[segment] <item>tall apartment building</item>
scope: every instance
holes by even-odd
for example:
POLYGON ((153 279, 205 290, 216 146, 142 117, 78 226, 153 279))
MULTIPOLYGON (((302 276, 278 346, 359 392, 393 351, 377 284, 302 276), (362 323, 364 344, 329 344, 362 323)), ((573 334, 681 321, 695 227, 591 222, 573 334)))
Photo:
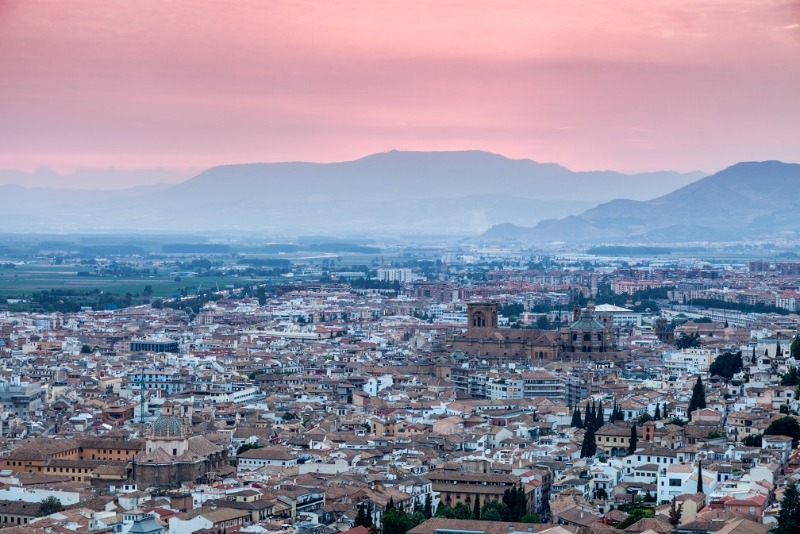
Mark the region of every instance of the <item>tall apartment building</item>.
POLYGON ((9 379, 0 379, 0 399, 3 409, 11 412, 18 417, 27 418, 30 412, 41 409, 45 392, 41 387, 40 382, 33 382, 21 381, 20 376, 14 376, 9 379))
POLYGON ((407 283, 411 281, 412 275, 411 269, 405 268, 398 268, 394 269, 377 269, 377 279, 381 281, 392 282, 397 281, 401 283, 407 283))

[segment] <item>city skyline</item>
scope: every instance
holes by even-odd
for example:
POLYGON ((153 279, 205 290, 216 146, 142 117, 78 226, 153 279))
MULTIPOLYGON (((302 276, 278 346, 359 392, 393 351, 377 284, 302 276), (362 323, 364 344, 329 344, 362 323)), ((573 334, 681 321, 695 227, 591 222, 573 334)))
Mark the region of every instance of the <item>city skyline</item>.
POLYGON ((714 172, 738 161, 775 159, 800 161, 798 103, 794 90, 800 83, 800 2, 731 2, 664 1, 656 3, 515 2, 487 5, 469 2, 432 3, 300 2, 209 4, 140 2, 135 4, 0 2, 0 59, 4 66, 0 111, 6 119, 0 127, 0 167, 30 171, 46 166, 66 173, 78 168, 154 168, 200 169, 220 164, 260 161, 344 161, 387 150, 489 150, 509 157, 559 163, 575 170, 612 169, 626 173, 662 169, 714 172))

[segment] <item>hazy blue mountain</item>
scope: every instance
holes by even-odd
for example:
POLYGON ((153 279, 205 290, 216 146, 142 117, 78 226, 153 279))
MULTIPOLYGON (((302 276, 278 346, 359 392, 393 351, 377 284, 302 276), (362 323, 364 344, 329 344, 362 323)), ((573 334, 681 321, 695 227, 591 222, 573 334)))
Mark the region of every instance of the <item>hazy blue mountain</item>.
POLYGON ((627 200, 620 199, 601 204, 579 215, 555 220, 543 220, 531 229, 514 225, 496 225, 484 234, 483 238, 492 240, 557 241, 626 240, 675 241, 708 240, 724 240, 798 233, 800 229, 800 216, 796 206, 800 193, 800 164, 791 164, 774 161, 740 163, 667 194, 647 201, 627 200))
POLYGON ((144 185, 173 184, 183 182, 194 174, 188 171, 164 168, 128 169, 108 168, 104 169, 78 169, 70 173, 60 173, 44 167, 30 173, 16 170, 0 169, 0 186, 7 185, 16 185, 28 188, 68 189, 91 190, 110 190, 130 188, 144 185))
POLYGON ((307 233, 339 234, 478 233, 495 224, 505 222, 531 226, 544 219, 576 215, 601 202, 624 196, 645 200, 675 190, 704 176, 700 173, 657 172, 629 175, 609 171, 573 172, 561 166, 507 158, 482 151, 448 152, 408 152, 390 151, 351 161, 325 164, 296 162, 226 165, 211 168, 184 182, 151 190, 141 188, 115 191, 64 191, 0 186, 0 192, 12 207, 0 215, 0 224, 9 231, 190 231, 227 230, 298 234, 307 233))

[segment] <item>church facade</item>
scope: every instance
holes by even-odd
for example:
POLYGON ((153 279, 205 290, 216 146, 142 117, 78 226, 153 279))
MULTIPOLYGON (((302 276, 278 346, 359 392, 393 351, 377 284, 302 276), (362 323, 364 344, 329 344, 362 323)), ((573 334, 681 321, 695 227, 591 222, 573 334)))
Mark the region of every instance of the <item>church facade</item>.
POLYGON ((556 330, 521 329, 498 328, 498 303, 468 303, 468 327, 466 331, 447 340, 444 350, 450 353, 458 352, 468 358, 478 358, 496 364, 521 363, 531 363, 577 357, 600 358, 602 354, 614 352, 615 348, 615 338, 612 317, 598 316, 591 302, 584 311, 579 306, 574 309, 571 323, 556 330))

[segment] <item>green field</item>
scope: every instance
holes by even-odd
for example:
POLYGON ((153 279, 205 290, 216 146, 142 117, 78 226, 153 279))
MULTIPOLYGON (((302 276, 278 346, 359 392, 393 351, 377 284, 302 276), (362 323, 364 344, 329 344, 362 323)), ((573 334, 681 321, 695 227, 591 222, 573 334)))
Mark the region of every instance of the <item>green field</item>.
POLYGON ((112 277, 104 276, 78 277, 77 272, 86 270, 86 266, 70 265, 37 265, 19 265, 13 269, 0 269, 0 296, 9 297, 50 289, 100 290, 121 295, 128 293, 141 295, 148 284, 152 287, 154 297, 171 297, 185 289, 189 295, 196 293, 198 289, 207 290, 225 289, 229 285, 239 286, 265 282, 263 277, 255 278, 241 276, 203 277, 184 277, 178 282, 165 270, 157 275, 145 277, 112 277))

